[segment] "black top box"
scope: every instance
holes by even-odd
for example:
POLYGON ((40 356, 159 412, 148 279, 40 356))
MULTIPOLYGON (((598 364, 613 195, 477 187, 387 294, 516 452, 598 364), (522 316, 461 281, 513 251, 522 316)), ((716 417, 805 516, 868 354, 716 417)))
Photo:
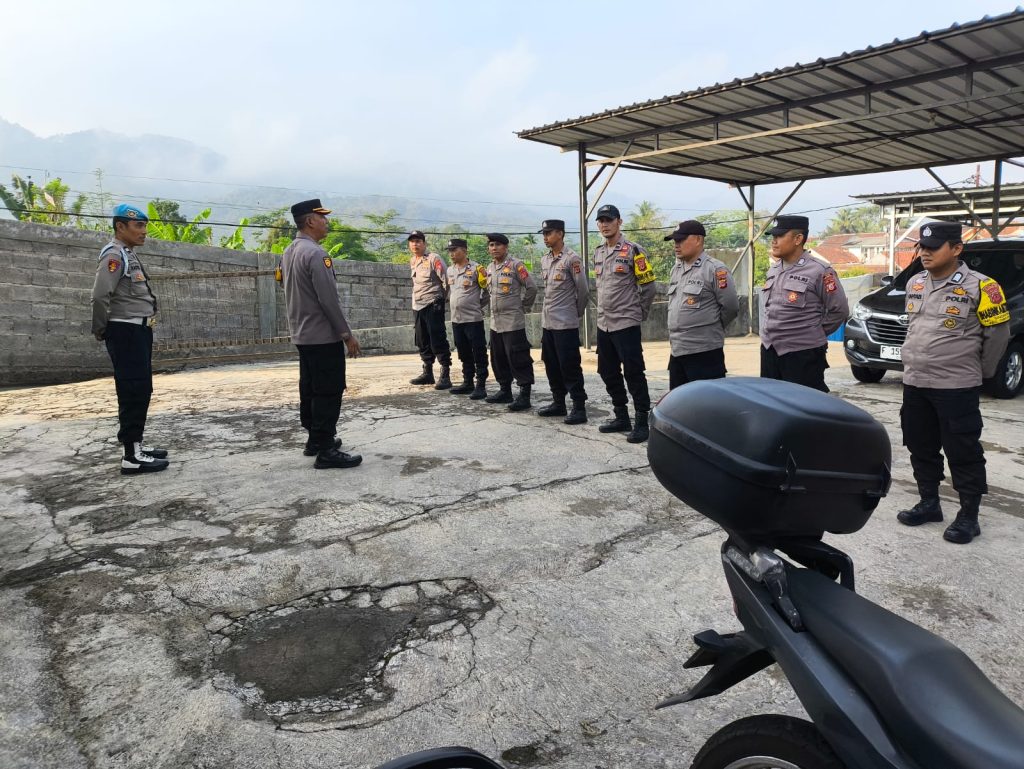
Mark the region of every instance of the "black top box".
POLYGON ((654 474, 669 492, 747 543, 771 544, 788 539, 821 536, 824 532, 851 533, 863 527, 890 485, 891 445, 885 428, 866 412, 838 398, 803 386, 769 379, 740 377, 691 382, 668 393, 654 408, 647 454, 654 474))

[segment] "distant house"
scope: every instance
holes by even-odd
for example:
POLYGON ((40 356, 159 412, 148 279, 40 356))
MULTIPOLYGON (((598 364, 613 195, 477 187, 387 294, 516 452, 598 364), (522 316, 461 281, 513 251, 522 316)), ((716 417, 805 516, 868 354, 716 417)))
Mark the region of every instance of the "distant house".
MULTIPOLYGON (((826 236, 809 248, 811 252, 830 263, 840 272, 855 266, 869 272, 888 272, 888 233, 846 233, 826 236)), ((896 266, 902 270, 913 261, 921 227, 926 223, 919 220, 912 228, 902 233, 896 244, 896 266)), ((975 227, 964 227, 964 241, 991 237, 987 229, 975 227)), ((1024 224, 1005 227, 1000 234, 1002 238, 1024 237, 1024 224)))

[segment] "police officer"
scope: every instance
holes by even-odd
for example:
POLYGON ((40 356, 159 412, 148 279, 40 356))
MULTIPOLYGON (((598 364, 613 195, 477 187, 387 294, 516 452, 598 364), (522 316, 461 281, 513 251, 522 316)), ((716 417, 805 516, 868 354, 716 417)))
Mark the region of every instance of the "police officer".
POLYGON ((281 272, 291 338, 299 352, 300 421, 309 434, 303 454, 316 457, 314 467, 318 469, 355 467, 361 463, 362 456, 341 451, 341 442, 336 436, 343 392, 346 387, 346 354, 356 358, 362 350, 345 317, 338 293, 332 259, 319 244, 327 236, 329 227, 327 216, 331 211, 323 207, 319 199, 311 199, 292 205, 291 212, 299 233, 282 255, 281 272))
POLYGON ((992 377, 1009 341, 1009 315, 1004 294, 997 282, 968 268, 959 258, 963 248, 960 224, 934 223, 922 227, 918 250, 924 270, 908 281, 904 306, 910 325, 902 351, 904 370, 903 404, 900 413, 903 441, 909 451, 921 501, 898 514, 899 522, 912 526, 943 520, 938 489, 943 477, 943 450, 961 506, 953 523, 946 528, 943 539, 956 544, 968 544, 981 533, 978 519, 981 496, 987 492, 984 452, 980 440, 983 425, 979 407, 979 390, 983 379, 992 377))
POLYGON ((92 331, 96 339, 104 342, 113 366, 120 428, 117 437, 123 448, 121 474, 137 474, 164 470, 169 466, 167 450, 143 446, 143 437, 152 391, 152 366, 153 326, 157 309, 157 303, 147 274, 134 250, 145 243, 149 219, 139 208, 121 203, 113 211, 114 239, 101 249, 92 293, 92 331))
POLYGON ((466 240, 459 238, 449 239, 447 249, 452 263, 447 269, 447 279, 450 290, 451 318, 454 342, 463 369, 463 383, 450 389, 451 394, 471 394, 470 399, 477 400, 486 397, 486 381, 488 377, 487 344, 483 320, 483 309, 489 302, 486 271, 483 267, 468 259, 468 245, 466 240))
POLYGON ((533 363, 530 351, 530 344, 525 331, 525 314, 531 311, 538 289, 522 261, 508 255, 508 238, 502 233, 490 233, 486 235, 492 261, 487 268, 487 286, 490 293, 491 316, 490 335, 491 365, 500 388, 498 392, 485 398, 487 403, 509 403, 509 411, 524 411, 531 407, 531 391, 534 380, 533 363), (510 390, 513 377, 519 386, 519 391, 514 399, 510 390))
POLYGON ((553 219, 542 222, 540 231, 549 250, 542 258, 542 269, 544 277, 544 296, 542 314, 542 359, 553 398, 552 403, 538 409, 537 414, 544 417, 563 416, 565 424, 581 424, 587 421, 585 405, 587 398, 581 364, 579 326, 589 297, 589 282, 579 255, 564 244, 565 224, 563 220, 553 219), (571 396, 573 406, 571 412, 566 411, 566 394, 571 396))
POLYGON ((812 256, 805 248, 809 230, 809 219, 803 216, 786 215, 777 217, 769 232, 772 236, 771 253, 778 261, 769 268, 763 288, 764 313, 760 323, 761 355, 761 376, 800 384, 829 393, 823 373, 827 367, 827 336, 839 328, 849 315, 848 301, 837 275, 830 265, 812 256))
POLYGON ((738 300, 734 281, 725 264, 704 252, 706 230, 700 221, 690 220, 680 223, 675 231, 664 239, 673 241, 676 258, 668 285, 668 327, 671 351, 668 367, 671 390, 690 381, 719 378, 726 376, 724 352, 725 329, 738 314, 738 300))
POLYGON ((443 390, 451 387, 450 373, 451 353, 445 326, 445 306, 449 291, 446 265, 438 253, 427 253, 425 236, 422 231, 415 230, 408 234, 407 243, 411 254, 410 265, 412 280, 412 304, 414 315, 415 342, 423 364, 422 374, 410 380, 410 384, 421 385, 434 384, 435 389, 443 390), (440 372, 436 385, 433 373, 433 364, 436 358, 441 364, 440 372))
POLYGON ((648 415, 651 407, 641 340, 641 322, 646 319, 656 294, 654 270, 640 246, 624 238, 621 232, 622 219, 615 205, 604 205, 598 209, 596 219, 604 243, 595 249, 594 261, 597 295, 597 343, 598 371, 612 400, 615 416, 598 427, 602 433, 628 432, 627 442, 638 443, 648 439, 648 415), (635 426, 629 419, 627 389, 632 397, 635 411, 635 426))

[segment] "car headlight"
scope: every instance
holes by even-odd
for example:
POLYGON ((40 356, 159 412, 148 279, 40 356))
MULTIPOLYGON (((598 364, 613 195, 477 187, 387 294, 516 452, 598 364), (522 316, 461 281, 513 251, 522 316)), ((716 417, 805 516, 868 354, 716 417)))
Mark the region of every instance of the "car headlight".
POLYGON ((853 317, 859 320, 866 320, 872 315, 872 311, 862 303, 858 302, 855 306, 853 312, 853 317))

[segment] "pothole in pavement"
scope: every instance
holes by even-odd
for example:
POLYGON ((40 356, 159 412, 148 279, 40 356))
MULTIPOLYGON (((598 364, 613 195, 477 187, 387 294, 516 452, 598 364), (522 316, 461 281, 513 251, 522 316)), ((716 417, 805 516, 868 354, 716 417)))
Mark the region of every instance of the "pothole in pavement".
POLYGON ((388 670, 408 653, 422 653, 429 644, 470 635, 471 629, 495 604, 471 579, 455 578, 381 587, 363 586, 322 590, 287 603, 265 607, 241 617, 215 614, 206 625, 215 649, 218 688, 231 692, 251 707, 283 722, 346 720, 384 706, 399 694, 389 682, 388 670))

